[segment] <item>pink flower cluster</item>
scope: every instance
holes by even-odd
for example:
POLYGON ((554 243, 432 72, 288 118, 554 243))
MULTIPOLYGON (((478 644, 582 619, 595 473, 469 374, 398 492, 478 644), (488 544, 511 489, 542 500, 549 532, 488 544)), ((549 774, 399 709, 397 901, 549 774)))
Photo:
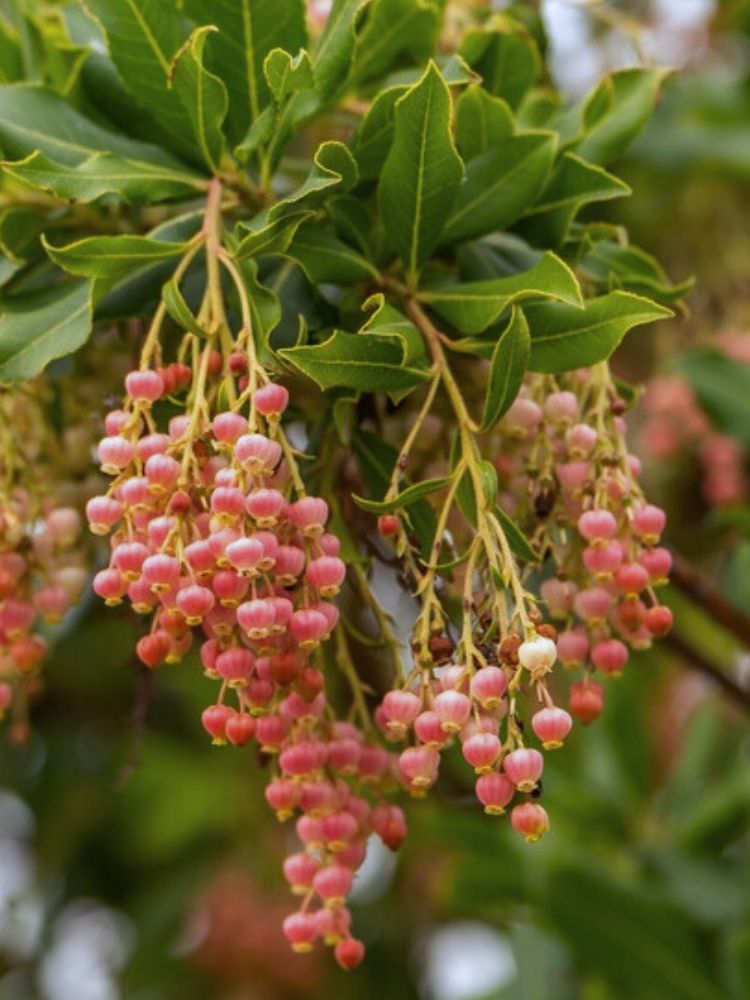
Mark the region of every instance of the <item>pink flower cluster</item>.
MULTIPOLYGON (((336 959, 343 968, 352 969, 364 956, 364 945, 350 934, 351 916, 345 902, 352 888, 354 874, 365 858, 367 838, 374 833, 392 850, 398 849, 406 835, 406 822, 402 809, 383 800, 382 793, 395 789, 396 760, 382 746, 365 740, 360 729, 349 722, 324 723, 318 717, 292 721, 297 733, 281 747, 278 760, 280 774, 266 787, 266 799, 282 820, 297 813, 296 831, 304 850, 287 856, 283 871, 293 893, 301 896, 301 907, 284 921, 283 931, 295 951, 309 951, 317 940, 333 946, 336 959)), ((282 701, 278 715, 265 717, 285 720, 286 704, 282 701)))
MULTIPOLYGON (((489 815, 502 815, 518 793, 526 797, 513 806, 510 816, 513 827, 528 840, 536 841, 550 828, 547 813, 536 800, 544 762, 542 752, 525 746, 520 729, 510 720, 508 739, 501 741, 500 728, 509 711, 509 679, 520 665, 531 683, 539 683, 552 668, 557 657, 554 640, 540 633, 523 642, 512 642, 499 652, 502 665, 485 665, 474 671, 455 664, 443 668, 428 682, 422 681, 417 689, 397 689, 386 694, 376 714, 376 721, 389 740, 409 742, 409 746, 401 752, 398 763, 402 780, 413 796, 424 796, 437 779, 442 751, 458 740, 466 763, 475 770, 475 794, 489 815)), ((531 727, 540 744, 548 751, 561 747, 572 726, 572 719, 564 709, 555 706, 545 689, 545 704, 531 716, 531 727)))
POLYGON ((628 661, 629 648, 644 649, 671 629, 673 613, 658 601, 656 589, 667 581, 672 562, 670 552, 659 544, 666 520, 663 510, 645 501, 638 482, 640 463, 626 450, 619 402, 609 387, 594 387, 585 373, 573 373, 566 386, 549 393, 541 383, 532 379, 524 394, 513 404, 503 423, 510 459, 500 464, 514 493, 508 497, 519 518, 533 520, 539 546, 552 565, 555 574, 541 584, 541 595, 552 618, 563 626, 557 641, 558 660, 569 670, 581 669, 584 677, 570 688, 569 710, 584 725, 595 720, 603 709, 603 687, 591 678, 594 672, 607 676, 619 676, 628 661))
POLYGON ((295 949, 304 950, 319 938, 334 946, 338 962, 349 969, 361 959, 364 947, 349 934, 350 915, 344 904, 371 831, 395 848, 406 831, 400 810, 353 792, 352 783, 376 788, 392 780, 390 755, 380 747, 366 743, 358 727, 331 721, 316 650, 337 624, 339 613, 333 601, 346 577, 337 536, 325 530, 329 507, 322 498, 300 494, 293 500, 280 417, 289 402, 286 388, 269 382, 251 393, 248 419, 237 408, 210 415, 193 406, 192 413, 171 418, 165 431, 157 429, 152 406, 166 391, 160 372, 140 369, 126 376, 127 404, 108 415, 98 453, 103 472, 115 477, 108 492, 89 501, 86 512, 92 532, 110 535, 110 564, 96 575, 93 588, 111 606, 127 600, 138 614, 150 616, 150 630, 137 642, 137 655, 150 669, 181 660, 201 632, 200 658, 207 676, 221 683, 217 699, 203 711, 202 724, 214 743, 243 746, 254 740, 261 752, 277 762, 267 789, 268 802, 282 819, 300 810, 297 828, 304 850, 289 859, 285 869, 295 892, 303 893, 302 907, 285 922, 284 931, 295 949))
POLYGON ((4 714, 12 703, 16 705, 14 738, 24 739, 27 731, 25 700, 35 689, 34 676, 47 652, 47 644, 37 630, 40 622, 58 623, 79 598, 87 580, 76 546, 80 535, 81 523, 79 513, 71 507, 57 506, 49 499, 42 501, 32 491, 16 485, 5 495, 0 489, 0 715, 4 714))

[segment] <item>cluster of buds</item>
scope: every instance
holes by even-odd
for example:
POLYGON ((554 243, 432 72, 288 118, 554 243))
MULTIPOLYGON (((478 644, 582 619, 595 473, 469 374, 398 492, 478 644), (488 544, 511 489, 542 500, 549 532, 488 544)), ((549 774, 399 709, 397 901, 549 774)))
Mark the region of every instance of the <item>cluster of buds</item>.
POLYGON ((569 670, 582 670, 582 677, 570 687, 569 706, 572 715, 585 725, 594 721, 602 711, 604 691, 593 675, 619 676, 628 661, 629 648, 645 649, 671 629, 672 612, 658 601, 657 588, 667 582, 672 560, 669 551, 659 544, 666 518, 662 509, 646 502, 639 484, 640 463, 625 447, 624 405, 615 391, 605 368, 573 373, 552 387, 547 378, 531 377, 501 425, 504 447, 500 470, 506 476, 507 498, 521 522, 528 527, 537 547, 555 573, 541 584, 541 595, 550 615, 560 626, 557 649, 560 663, 569 670))
MULTIPOLYGON (((672 556, 659 542, 666 522, 663 510, 646 502, 639 484, 639 462, 625 447, 624 408, 605 365, 559 377, 529 375, 519 396, 496 429, 495 448, 500 502, 524 531, 543 571, 539 584, 534 564, 520 570, 499 517, 490 509, 477 509, 477 522, 463 557, 443 565, 462 566, 461 617, 456 620, 442 594, 449 580, 438 580, 441 547, 449 537, 453 492, 449 489, 438 519, 438 534, 428 563, 420 570, 418 555, 408 562, 421 603, 413 638, 414 667, 404 682, 384 696, 375 719, 387 739, 409 743, 398 758, 401 781, 413 796, 423 796, 437 780, 442 751, 456 741, 476 776, 475 793, 489 815, 510 812, 511 825, 528 840, 538 840, 549 828, 549 818, 540 801, 545 751, 560 748, 576 722, 592 723, 603 709, 604 688, 595 678, 621 674, 631 649, 644 649, 671 629, 672 613, 658 601, 657 588, 667 581, 672 556), (555 678, 557 664, 580 675, 567 690, 555 678), (539 602, 555 625, 544 623, 539 602), (527 587, 532 579, 539 590, 535 596, 527 587)), ((399 554, 411 558, 402 518, 384 513, 377 524, 381 535, 394 540, 399 554)), ((482 476, 469 446, 462 453, 467 477, 479 482, 482 476)), ((459 526, 452 536, 453 555, 461 553, 459 526)))
POLYGON ((27 702, 39 688, 38 671, 47 653, 47 643, 39 631, 41 623, 59 623, 73 604, 78 601, 87 581, 78 546, 81 522, 77 509, 57 502, 54 495, 55 481, 52 471, 44 465, 45 452, 54 451, 40 402, 31 391, 4 390, 0 391, 0 620, 0 715, 12 708, 11 739, 22 742, 28 735, 27 702), (19 425, 27 429, 21 440, 17 433, 19 425))
POLYGON ((330 721, 318 648, 338 623, 339 612, 333 601, 346 577, 337 536, 327 531, 328 505, 322 498, 305 494, 280 419, 288 404, 288 390, 255 371, 265 384, 253 386, 237 353, 229 358, 229 377, 222 361, 205 352, 199 360, 199 375, 165 385, 164 370, 148 367, 127 374, 124 406, 108 414, 97 454, 104 473, 113 477, 108 493, 91 498, 85 510, 92 532, 110 537, 110 563, 94 577, 94 589, 109 606, 126 601, 150 626, 136 644, 137 657, 150 669, 182 660, 200 634, 200 659, 206 675, 220 684, 216 699, 202 712, 202 725, 215 744, 255 745, 274 764, 266 799, 282 820, 300 810, 297 829, 304 850, 289 857, 285 870, 294 892, 305 894, 301 907, 283 926, 293 948, 304 951, 319 939, 333 946, 339 964, 350 969, 361 960, 365 947, 352 936, 345 900, 373 832, 395 849, 406 832, 402 812, 382 801, 380 788, 392 784, 393 760, 384 748, 367 742, 354 724, 330 721), (174 398, 181 389, 190 389, 184 412, 158 428, 158 403, 168 393, 174 398), (215 411, 227 376, 235 382, 235 407, 215 411))
MULTIPOLYGON (((406 822, 402 809, 384 800, 383 795, 397 787, 394 777, 397 773, 396 758, 375 742, 366 740, 360 728, 350 722, 321 723, 317 718, 295 719, 292 724, 296 732, 279 747, 277 777, 266 787, 266 799, 282 820, 297 814, 296 831, 304 850, 287 856, 283 871, 293 893, 302 897, 299 909, 284 920, 283 931, 295 951, 308 952, 318 939, 333 947, 336 960, 346 970, 358 965, 364 954, 364 945, 350 934, 351 914, 345 903, 353 885, 354 874, 365 858, 368 837, 375 833, 391 850, 397 850, 406 835, 406 822)), ((274 717, 283 725, 285 702, 280 703, 280 715, 258 720, 259 724, 274 717)))
POLYGON ((424 796, 437 779, 442 751, 458 740, 465 762, 474 769, 476 795, 488 815, 501 816, 513 803, 510 814, 511 825, 529 841, 536 841, 550 828, 547 813, 539 801, 544 760, 539 748, 526 746, 517 714, 517 696, 522 680, 535 688, 541 705, 531 716, 531 728, 540 747, 547 750, 559 749, 573 726, 570 714, 555 705, 547 689, 546 678, 557 658, 553 630, 542 624, 523 641, 514 633, 499 644, 497 662, 489 662, 475 649, 482 666, 449 664, 433 671, 419 669, 417 683, 388 692, 376 712, 376 721, 388 740, 410 742, 398 759, 401 781, 415 798, 424 796))

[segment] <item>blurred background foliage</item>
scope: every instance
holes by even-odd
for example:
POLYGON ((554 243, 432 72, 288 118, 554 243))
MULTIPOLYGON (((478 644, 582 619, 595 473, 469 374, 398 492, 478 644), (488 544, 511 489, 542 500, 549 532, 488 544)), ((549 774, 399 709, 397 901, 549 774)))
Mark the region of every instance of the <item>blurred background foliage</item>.
MULTIPOLYGON (((670 543, 683 556, 670 599, 678 617, 675 642, 636 656, 624 679, 610 685, 607 711, 595 728, 577 732, 545 772, 545 798, 554 828, 540 845, 527 845, 476 808, 465 772, 455 766, 430 802, 410 806, 410 838, 398 857, 372 852, 355 895, 355 921, 369 948, 363 967, 348 976, 323 959, 290 957, 279 926, 288 905, 279 870, 289 832, 270 823, 252 752, 209 748, 198 719, 210 686, 188 662, 148 678, 130 659, 132 624, 91 601, 59 637, 29 746, 3 751, 0 766, 0 1000, 106 1000, 119 996, 143 1000, 276 1000, 299 997, 459 1000, 739 1000, 750 996, 750 630, 750 505, 744 471, 750 435, 750 3, 689 0, 579 1, 515 4, 533 22, 540 14, 549 36, 551 67, 561 88, 577 97, 605 70, 646 60, 676 67, 652 123, 617 169, 638 195, 610 205, 607 222, 627 225, 635 243, 662 260, 672 281, 697 275, 686 316, 630 337, 617 360, 619 375, 649 385, 645 407, 635 421, 651 492, 670 512, 670 543), (730 448, 731 481, 719 477, 706 443, 719 438, 730 448)), ((46 55, 49 74, 69 73, 77 50, 53 47, 46 55)), ((23 28, 23 4, 5 1, 0 7, 23 28)))

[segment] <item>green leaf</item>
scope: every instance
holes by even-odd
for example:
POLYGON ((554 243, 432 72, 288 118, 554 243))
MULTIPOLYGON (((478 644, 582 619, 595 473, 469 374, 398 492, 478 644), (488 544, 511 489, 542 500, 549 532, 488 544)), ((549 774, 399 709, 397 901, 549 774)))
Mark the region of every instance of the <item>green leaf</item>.
POLYGON ((41 372, 49 362, 77 350, 86 340, 91 332, 92 310, 90 281, 74 281, 25 295, 0 297, 0 383, 32 378, 41 372))
POLYGON ((521 386, 528 363, 530 351, 530 338, 528 326, 524 315, 520 309, 514 308, 509 323, 497 341, 491 363, 488 385, 480 431, 487 432, 492 428, 508 409, 515 399, 521 386))
POLYGON ((503 509, 498 504, 494 511, 511 549, 515 556, 527 562, 539 562, 539 556, 534 550, 525 534, 503 509))
POLYGON ((411 364, 416 361, 424 359, 426 355, 426 349, 424 338, 420 332, 403 313, 385 300, 385 296, 381 293, 374 293, 362 305, 363 310, 373 309, 372 314, 364 325, 362 329, 398 339, 402 347, 404 363, 411 364))
POLYGON ((583 301, 576 277, 567 265, 553 253, 547 253, 529 270, 513 276, 427 289, 419 293, 420 300, 426 303, 444 319, 448 320, 456 329, 465 334, 478 334, 491 326, 511 304, 529 298, 552 298, 582 309, 583 301))
POLYGON ((670 310, 647 299, 627 292, 618 291, 587 301, 585 311, 567 305, 555 303, 529 306, 525 310, 532 336, 529 369, 538 372, 558 373, 590 365, 608 358, 631 328, 673 315, 670 310))
POLYGON ((241 237, 235 254, 240 260, 265 254, 280 254, 285 252, 300 225, 311 216, 312 212, 302 211, 287 215, 283 215, 273 221, 269 221, 267 212, 263 213, 248 223, 240 223, 237 228, 237 234, 241 237))
POLYGON ((423 497, 446 487, 451 481, 450 477, 444 477, 425 480, 408 487, 394 497, 388 500, 376 501, 366 499, 352 494, 353 501, 363 509, 374 514, 384 514, 406 509, 423 497))
MULTIPOLYGON (((455 494, 458 507, 469 524, 473 527, 477 528, 477 507, 474 487, 471 475, 467 470, 462 475, 455 494)), ((450 454, 450 469, 455 472, 462 455, 462 448, 460 435, 457 431, 453 438, 450 454)))
POLYGON ((378 272, 364 257, 329 231, 320 228, 318 223, 308 223, 300 227, 284 252, 299 264, 313 283, 329 283, 341 285, 350 285, 366 280, 377 280, 378 272))
POLYGON ((580 263, 580 268, 590 280, 605 284, 607 288, 620 288, 644 295, 664 304, 668 304, 681 299, 692 286, 694 280, 688 279, 677 284, 671 282, 656 258, 635 246, 624 246, 611 240, 597 241, 580 263))
POLYGON ((380 90, 373 100, 363 118, 352 142, 352 151, 358 164, 360 175, 363 179, 374 179, 379 177, 388 156, 392 144, 396 103, 409 89, 404 84, 380 90))
POLYGON ((303 49, 294 57, 288 52, 280 48, 274 48, 267 56, 264 62, 264 74, 275 99, 280 104, 287 96, 300 90, 312 88, 315 83, 312 64, 308 52, 303 49))
MULTIPOLYGON (((352 448, 368 492, 377 496, 382 496, 388 487, 393 468, 398 458, 398 451, 380 436, 361 427, 354 427, 352 437, 352 448)), ((409 509, 408 517, 423 556, 427 558, 431 550, 436 528, 436 515, 430 504, 425 499, 418 499, 409 509)))
POLYGON ((326 203, 326 212, 330 217, 338 234, 351 245, 356 245, 367 258, 377 258, 376 247, 378 242, 377 225, 374 213, 369 204, 353 195, 344 194, 332 196, 326 203))
MULTIPOLYGON (((446 83, 450 86, 461 87, 470 84, 478 83, 479 77, 466 63, 460 55, 454 53, 449 55, 443 54, 437 54, 432 57, 446 83)), ((383 84, 384 89, 399 85, 410 86, 418 82, 424 71, 424 66, 414 66, 400 69, 390 73, 386 78, 383 84)))
POLYGON ((0 249, 15 263, 20 265, 24 264, 32 257, 40 256, 42 252, 40 241, 40 235, 46 226, 46 219, 33 209, 22 205, 18 205, 4 209, 0 215, 0 249))
POLYGON ((264 61, 272 49, 280 48, 294 54, 307 44, 304 0, 190 0, 186 0, 186 13, 199 24, 210 23, 218 28, 219 32, 209 54, 208 66, 225 82, 230 102, 227 124, 228 133, 234 142, 240 142, 271 100, 271 90, 264 73, 264 61))
POLYGON ((572 221, 584 205, 596 202, 610 200, 630 195, 631 189, 624 182, 600 167, 586 162, 574 153, 566 153, 560 159, 547 186, 536 203, 527 210, 518 228, 531 242, 541 246, 559 246, 566 238, 572 221))
POLYGON ((430 63, 422 79, 398 100, 395 110, 395 126, 393 144, 383 169, 378 190, 380 208, 390 240, 406 267, 408 280, 414 285, 420 267, 438 243, 446 215, 456 198, 462 179, 462 162, 456 151, 451 134, 451 108, 448 88, 434 63, 430 63))
POLYGON ((556 930, 566 942, 580 966, 594 972, 608 983, 618 996, 637 997, 641 1000, 665 1000, 668 996, 685 1000, 726 1000, 726 994, 718 985, 699 938, 683 913, 654 894, 632 883, 627 884, 595 869, 588 858, 579 865, 560 865, 548 875, 549 884, 545 905, 556 930))
POLYGON ((441 243, 446 244, 468 239, 508 227, 536 200, 547 182, 554 158, 556 137, 552 132, 527 132, 505 138, 467 164, 465 181, 446 224, 441 243))
POLYGON ((576 140, 576 152, 584 159, 597 164, 606 164, 618 158, 640 133, 652 115, 657 95, 664 80, 673 71, 666 69, 650 69, 632 68, 616 72, 603 79, 586 99, 578 112, 581 138, 576 140))
POLYGON ((471 160, 490 149, 514 133, 515 125, 513 114, 505 101, 490 94, 479 85, 474 85, 467 88, 461 95, 456 104, 456 142, 459 152, 465 161, 471 160))
POLYGON ((478 464, 479 476, 481 482, 483 498, 482 508, 486 510, 492 509, 496 503, 498 487, 498 480, 497 471, 491 463, 485 460, 481 460, 478 464))
POLYGON ((403 348, 393 338, 372 333, 351 334, 336 330, 330 338, 321 344, 282 349, 278 352, 282 357, 313 380, 324 390, 336 387, 350 388, 361 392, 398 393, 418 385, 429 377, 429 372, 404 365, 403 348))
POLYGON ((205 26, 195 30, 175 56, 170 68, 170 79, 172 88, 182 102, 189 115, 203 163, 214 173, 218 171, 224 154, 225 141, 221 126, 226 116, 228 107, 228 95, 222 80, 205 69, 203 52, 207 36, 218 29, 212 26, 205 26))
POLYGON ((191 163, 200 164, 201 156, 197 154, 191 115, 178 94, 168 86, 170 64, 190 33, 191 25, 174 7, 156 0, 86 0, 86 7, 96 19, 106 37, 109 53, 123 83, 134 99, 167 133, 181 156, 191 163))
POLYGON ((464 36, 461 46, 461 55, 483 79, 483 88, 491 94, 502 98, 513 108, 517 107, 523 97, 541 74, 542 64, 535 42, 518 23, 507 18, 499 18, 494 22, 490 21, 489 30, 485 28, 470 29, 464 36))
POLYGON ((155 164, 133 161, 106 153, 96 155, 73 166, 53 161, 39 151, 17 162, 2 164, 2 172, 29 186, 46 191, 63 200, 87 203, 111 193, 128 202, 137 203, 161 202, 168 199, 192 196, 205 189, 205 181, 196 175, 155 164))
POLYGON ((244 138, 234 149, 235 157, 243 164, 247 163, 251 155, 269 142, 274 133, 278 118, 278 107, 274 104, 269 104, 261 113, 250 126, 244 138))
POLYGON ((0 83, 13 82, 23 79, 23 59, 20 39, 17 33, 11 30, 0 17, 0 83))
POLYGON ((49 258, 64 270, 72 274, 87 277, 102 277, 115 278, 123 276, 137 268, 184 255, 187 248, 186 243, 156 240, 145 236, 124 235, 114 236, 87 237, 61 247, 51 246, 43 236, 42 241, 49 258))
POLYGON ((344 81, 348 75, 355 42, 355 23, 361 12, 371 0, 334 0, 325 28, 314 54, 314 72, 318 89, 325 100, 329 99, 344 81))
POLYGON ((105 128, 83 115, 60 96, 40 85, 0 86, 0 148, 4 159, 21 159, 37 151, 62 164, 73 166, 101 153, 109 153, 134 161, 170 167, 187 172, 181 163, 165 151, 154 145, 138 141, 113 130, 105 128))
POLYGON ((337 141, 327 141, 319 146, 313 158, 313 166, 307 178, 301 186, 289 195, 273 204, 268 210, 268 220, 273 221, 290 212, 306 209, 317 208, 334 190, 347 191, 356 185, 358 178, 358 172, 356 162, 347 146, 337 141))
POLYGON ((162 287, 162 298, 168 313, 182 329, 192 332, 199 336, 207 336, 206 331, 199 323, 187 304, 176 280, 172 278, 162 287))
MULTIPOLYGON (((254 339, 263 363, 277 365, 278 362, 273 353, 270 340, 272 334, 282 320, 282 309, 280 299, 283 289, 279 283, 273 281, 269 287, 259 281, 257 274, 257 260, 250 258, 238 263, 246 288, 250 305, 254 339)), ((291 265, 285 262, 285 266, 291 268, 291 265)))
POLYGON ((368 6, 364 25, 357 35, 349 79, 350 83, 358 84, 385 72, 402 52, 407 52, 419 64, 434 53, 440 20, 436 6, 427 0, 373 0, 368 6))

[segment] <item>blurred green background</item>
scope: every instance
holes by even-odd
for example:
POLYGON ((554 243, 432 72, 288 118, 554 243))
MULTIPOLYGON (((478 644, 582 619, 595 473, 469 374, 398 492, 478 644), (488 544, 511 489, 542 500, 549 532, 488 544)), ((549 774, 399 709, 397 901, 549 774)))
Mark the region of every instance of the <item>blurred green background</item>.
MULTIPOLYGON (((5 750, 0 761, 0 998, 60 1000, 199 1000, 279 1000, 293 997, 454 1000, 743 1000, 750 996, 750 723, 748 620, 750 609, 750 511, 746 489, 719 505, 704 498, 700 450, 688 440, 666 455, 648 446, 654 424, 640 424, 650 491, 671 512, 670 543, 689 560, 690 571, 670 591, 677 618, 676 642, 637 656, 622 680, 610 685, 606 715, 591 730, 578 730, 545 771, 545 799, 554 827, 541 844, 529 845, 475 807, 467 770, 455 765, 430 801, 409 805, 410 837, 397 857, 372 849, 354 896, 355 923, 369 950, 363 966, 347 976, 326 955, 291 958, 279 927, 289 902, 279 869, 291 832, 269 822, 254 752, 209 748, 198 719, 212 688, 190 661, 147 677, 133 663, 131 621, 92 602, 81 608, 59 637, 29 746, 5 750), (696 588, 709 586, 713 606, 696 588)), ((673 281, 697 275, 686 316, 632 336, 616 361, 620 375, 638 380, 682 372, 714 432, 735 437, 743 463, 750 445, 750 367, 718 350, 722 334, 750 332, 750 4, 686 0, 582 4, 559 0, 542 4, 557 81, 576 97, 608 69, 648 59, 681 69, 667 85, 653 122, 618 169, 638 194, 610 209, 608 221, 628 225, 635 243, 659 257, 673 281)))

